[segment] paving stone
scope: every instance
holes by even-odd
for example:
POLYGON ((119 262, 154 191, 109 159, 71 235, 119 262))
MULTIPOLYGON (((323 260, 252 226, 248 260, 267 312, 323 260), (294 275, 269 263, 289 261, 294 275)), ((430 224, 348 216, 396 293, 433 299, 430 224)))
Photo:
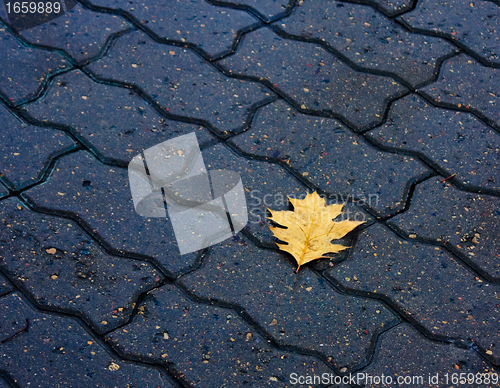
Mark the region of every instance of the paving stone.
MULTIPOLYGON (((286 11, 289 1, 287 0, 235 0, 228 2, 230 3, 250 6, 264 15, 268 20, 278 16, 286 11)), ((223 2, 228 3, 227 1, 223 2)))
POLYGON ((256 24, 257 20, 244 11, 214 6, 203 0, 192 0, 188 1, 180 0, 158 3, 145 0, 140 1, 108 0, 93 0, 92 4, 105 7, 122 9, 129 12, 160 37, 185 42, 196 44, 210 55, 214 56, 230 49, 240 29, 256 24))
POLYGON ((46 77, 48 73, 68 67, 69 63, 63 56, 55 52, 30 48, 23 45, 15 38, 3 28, 0 28, 0 39, 2 42, 2 50, 0 50, 0 63, 2 63, 0 70, 0 92, 5 94, 10 100, 18 102, 27 97, 36 93, 42 82, 46 77))
POLYGON ((418 1, 415 10, 401 16, 402 19, 416 29, 443 33, 465 45, 485 60, 500 64, 500 7, 492 1, 468 0, 454 0, 443 2, 437 2, 428 0, 418 1))
POLYGON ((322 353, 340 368, 352 368, 366 360, 368 350, 373 337, 377 332, 394 324, 396 318, 381 304, 372 300, 339 294, 306 266, 300 269, 299 275, 295 273, 296 265, 287 253, 258 249, 246 240, 239 237, 212 247, 201 268, 181 278, 181 283, 198 296, 238 304, 280 344, 294 346, 322 353))
MULTIPOLYGON (((370 378, 381 377, 381 370, 387 378, 391 377, 394 385, 386 384, 386 386, 431 387, 456 387, 455 378, 460 379, 460 373, 478 373, 485 374, 497 372, 490 367, 471 349, 461 349, 453 345, 429 341, 409 325, 405 323, 382 334, 379 340, 377 352, 373 363, 361 372, 364 379, 360 379, 359 383, 370 383, 370 378), (401 379, 399 384, 397 378, 401 379)), ((476 384, 471 380, 468 385, 473 386, 492 387, 495 385, 485 384, 476 384)), ((382 383, 377 384, 373 383, 365 386, 383 386, 382 383)))
POLYGON ((446 183, 440 183, 441 178, 433 178, 427 181, 417 185, 409 210, 392 218, 391 223, 409 234, 438 241, 447 241, 494 278, 500 278, 500 245, 497 233, 500 222, 500 202, 497 197, 460 191, 446 183))
POLYGON ((138 294, 154 287, 159 283, 161 274, 153 268, 150 264, 123 258, 117 258, 104 254, 88 236, 72 221, 34 213, 25 209, 14 197, 0 202, 0 217, 2 227, 0 233, 0 267, 16 282, 29 292, 36 301, 42 305, 70 312, 80 316, 99 332, 106 332, 126 322, 135 304, 138 294))
POLYGON ((422 153, 435 163, 447 171, 447 177, 456 174, 456 179, 464 184, 493 189, 500 190, 500 134, 483 123, 471 114, 438 108, 431 105, 416 95, 411 95, 393 103, 386 124, 366 134, 370 138, 396 149, 417 151, 422 153))
POLYGON ((500 304, 500 286, 483 282, 472 273, 467 270, 442 248, 398 239, 389 229, 378 224, 363 231, 353 249, 351 258, 327 272, 347 288, 386 295, 400 309, 423 325, 430 333, 467 340, 471 339, 484 349, 492 351, 492 357, 500 361, 500 340, 498 333, 500 314, 496 305, 500 304))
POLYGON ((191 51, 175 47, 153 43, 147 36, 140 32, 135 32, 119 38, 107 58, 89 64, 89 68, 101 77, 108 78, 135 84, 146 92, 163 106, 171 113, 184 116, 189 116, 206 120, 218 129, 224 131, 242 127, 247 119, 248 110, 253 104, 270 97, 270 93, 262 86, 256 83, 227 78, 206 63, 202 62, 198 56, 191 51))
POLYGON ((12 290, 12 288, 10 284, 6 278, 0 273, 0 295, 6 294, 7 293, 12 290))
POLYGON ((328 0, 305 0, 301 6, 289 17, 278 23, 287 33, 303 37, 322 39, 359 66, 370 69, 387 71, 396 74, 414 86, 430 80, 434 74, 438 58, 455 51, 454 47, 443 39, 424 36, 410 33, 369 6, 357 4, 352 4, 328 0))
POLYGON ((314 44, 283 39, 267 28, 263 28, 246 35, 237 53, 220 61, 223 66, 233 72, 269 80, 272 84, 295 100, 303 109, 326 110, 343 115, 357 127, 361 127, 379 122, 386 106, 387 100, 400 94, 407 89, 389 78, 356 72, 318 45, 314 44))
POLYGON ((102 49, 107 38, 112 34, 131 27, 123 19, 115 15, 93 12, 78 5, 65 14, 50 22, 25 30, 20 33, 28 42, 59 48, 64 50, 79 62, 89 59, 98 55, 102 49))
POLYGON ((84 388, 93 387, 112 388, 125 387, 130 388, 137 387, 152 388, 173 386, 157 371, 153 368, 125 362, 112 356, 77 322, 70 318, 36 312, 29 307, 18 294, 11 294, 0 298, 0 338, 5 339, 24 327, 29 320, 29 330, 2 344, 0 354, 0 368, 8 372, 19 386, 43 388, 63 387, 84 388))
POLYGON ((131 158, 143 150, 155 145, 171 136, 190 133, 196 131, 200 145, 213 139, 208 131, 196 125, 168 120, 163 118, 143 100, 135 94, 131 93, 127 89, 93 82, 80 71, 73 71, 58 77, 48 90, 44 97, 26 106, 28 113, 39 120, 55 122, 70 126, 105 158, 112 159, 128 164, 131 158))
POLYGON ((56 166, 56 170, 49 181, 26 192, 26 196, 37 205, 57 210, 66 211, 76 214, 89 226, 94 233, 102 238, 113 248, 126 253, 150 256, 168 271, 176 272, 191 266, 197 257, 196 252, 180 256, 170 219, 167 218, 145 218, 138 215, 134 208, 129 183, 127 169, 101 164, 84 152, 78 152, 61 159, 56 166))
POLYGON ((150 359, 157 362, 170 364, 186 378, 193 387, 227 387, 247 385, 253 387, 288 387, 289 375, 295 371, 298 375, 332 373, 324 364, 313 358, 271 348, 265 339, 259 336, 255 330, 248 326, 232 310, 200 304, 190 301, 173 286, 167 285, 148 294, 138 313, 130 324, 111 333, 108 337, 111 344, 123 353, 150 359))
POLYGON ((461 108, 472 108, 477 110, 493 121, 500 127, 500 69, 496 69, 483 66, 466 55, 460 55, 445 62, 441 70, 438 81, 423 88, 422 91, 439 103, 449 104, 461 108))
POLYGON ((410 179, 426 172, 424 165, 407 156, 392 154, 379 151, 364 140, 362 136, 356 135, 337 120, 321 118, 298 113, 292 110, 286 103, 279 101, 261 108, 254 119, 251 129, 231 139, 238 147, 248 153, 270 157, 290 159, 290 165, 325 191, 338 195, 360 198, 366 204, 382 215, 387 215, 403 205, 405 187, 410 179))
POLYGON ((0 143, 2 147, 0 150, 0 177, 14 188, 20 188, 35 182, 40 176, 44 169, 50 161, 51 157, 74 146, 74 144, 63 132, 47 128, 24 124, 7 110, 4 106, 0 105, 0 121, 2 124, 2 129, 0 132, 0 143), (29 163, 25 162, 29 155, 29 163))
POLYGON ((0 375, 0 388, 11 388, 11 387, 0 375))

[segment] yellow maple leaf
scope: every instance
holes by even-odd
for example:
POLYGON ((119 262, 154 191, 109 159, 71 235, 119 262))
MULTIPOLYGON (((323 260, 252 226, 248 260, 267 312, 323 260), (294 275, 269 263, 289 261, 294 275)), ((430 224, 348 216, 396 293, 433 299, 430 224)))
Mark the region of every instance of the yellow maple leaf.
POLYGON ((280 249, 289 253, 294 257, 298 264, 297 273, 301 265, 317 259, 323 258, 325 253, 336 253, 350 247, 331 243, 332 240, 340 239, 365 221, 355 221, 345 220, 334 222, 335 218, 342 214, 343 204, 326 205, 326 201, 315 192, 307 195, 303 200, 288 197, 294 207, 294 211, 275 211, 268 209, 272 215, 269 219, 286 228, 269 227, 276 238, 288 244, 277 244, 280 249))

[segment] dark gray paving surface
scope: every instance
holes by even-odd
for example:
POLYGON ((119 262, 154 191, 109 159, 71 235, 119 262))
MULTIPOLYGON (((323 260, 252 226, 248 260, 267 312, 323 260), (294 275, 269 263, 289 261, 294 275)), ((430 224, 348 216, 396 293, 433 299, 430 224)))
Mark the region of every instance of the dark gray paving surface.
POLYGON ((138 314, 130 325, 109 335, 110 342, 126 354, 138 354, 146 358, 151 358, 160 363, 172 363, 194 387, 204 387, 208 379, 215 386, 241 386, 284 387, 288 386, 288 376, 294 372, 300 375, 315 373, 328 373, 329 369, 322 363, 312 357, 302 356, 273 349, 256 331, 249 328, 233 310, 199 304, 188 300, 175 286, 165 286, 147 294, 145 303, 140 306, 138 314))
POLYGON ((138 31, 121 37, 106 58, 90 64, 89 68, 101 78, 109 78, 137 85, 163 106, 169 113, 203 119, 221 131, 234 130, 245 125, 249 108, 254 104, 269 97, 271 93, 257 83, 251 83, 225 77, 208 64, 201 62, 198 56, 191 51, 167 45, 157 45, 144 34, 138 31))
POLYGON ((32 309, 18 294, 14 293, 0 298, 0 307, 2 311, 0 329, 2 338, 8 337, 29 323, 29 329, 10 340, 2 343, 2 369, 6 369, 20 386, 31 386, 47 388, 69 386, 77 388, 92 387, 112 388, 125 387, 167 387, 171 386, 158 370, 145 366, 125 362, 114 356, 83 328, 78 322, 73 319, 60 316, 43 314, 32 309))
POLYGON ((0 160, 1 175, 5 182, 12 188, 17 188, 24 187, 37 182, 50 162, 53 157, 75 146, 74 142, 62 132, 54 129, 34 126, 21 121, 3 106, 0 106, 0 117, 3 127, 0 133, 0 139, 2 146, 2 157, 0 160), (29 157, 30 163, 22 163, 29 157))
POLYGON ((0 295, 2 295, 12 290, 12 288, 7 279, 2 275, 0 275, 0 295))
POLYGON ((145 25, 158 36, 162 38, 195 44, 212 56, 219 54, 231 49, 233 42, 238 37, 238 32, 257 23, 255 19, 244 11, 214 7, 202 0, 192 0, 188 2, 180 0, 172 2, 159 2, 141 1, 133 2, 121 0, 96 0, 91 3, 99 6, 124 10, 132 14, 140 23, 145 25))
POLYGON ((500 127, 500 96, 499 92, 500 88, 500 69, 486 67, 482 65, 466 55, 460 55, 445 62, 436 83, 431 84, 422 89, 423 93, 433 99, 437 104, 445 106, 475 111, 487 118, 498 130, 500 127))
POLYGON ((370 6, 328 1, 305 0, 298 10, 290 17, 276 24, 289 34, 307 38, 317 38, 327 43, 358 66, 369 69, 389 72, 398 76, 413 86, 429 81, 434 74, 437 59, 456 50, 453 46, 442 39, 409 33, 405 29, 394 24, 370 6))
POLYGON ((265 156, 271 158, 286 158, 290 165, 323 190, 334 194, 349 193, 354 197, 365 198, 365 203, 375 211, 385 215, 401 207, 404 202, 406 182, 428 171, 424 166, 413 158, 379 151, 366 142, 362 136, 358 136, 337 120, 314 117, 294 112, 286 103, 279 101, 262 108, 255 118, 251 129, 231 139, 234 144, 249 154, 265 156), (302 130, 308 128, 307 132, 302 130))
POLYGON ((148 264, 124 258, 112 257, 103 253, 89 237, 84 234, 74 222, 27 211, 15 198, 4 200, 0 205, 0 216, 2 220, 2 230, 0 234, 0 249, 2 253, 1 267, 9 277, 30 294, 40 304, 69 311, 82 317, 99 332, 108 331, 126 322, 135 304, 138 294, 158 285, 162 275, 148 264), (32 230, 37 230, 36 236, 32 230))
POLYGON ((363 127, 380 121, 387 101, 406 91, 406 88, 389 78, 356 72, 319 45, 283 39, 265 27, 245 36, 236 54, 220 61, 223 66, 234 74, 240 74, 268 80, 274 87, 289 95, 302 110, 329 111, 346 118, 357 127, 363 127), (297 58, 292 54, 297 52, 302 54, 297 58))
POLYGON ((245 240, 229 241, 211 250, 202 268, 180 280, 188 290, 201 297, 232 303, 241 307, 281 344, 304 349, 310 349, 323 354, 339 369, 345 367, 351 369, 363 362, 374 336, 381 330, 394 324, 396 319, 383 305, 376 303, 368 303, 357 298, 338 294, 318 276, 308 269, 302 270, 299 276, 294 275, 295 266, 291 262, 277 260, 280 254, 272 251, 258 250, 245 240), (336 327, 330 327, 331 320, 337 322, 336 327))
POLYGON ((367 134, 369 138, 379 142, 385 146, 400 150, 409 150, 418 152, 426 156, 430 162, 445 169, 445 175, 449 176, 456 174, 456 180, 466 185, 490 189, 499 191, 500 185, 500 150, 499 146, 500 134, 476 118, 472 114, 434 107, 421 98, 415 95, 410 95, 396 102, 389 113, 387 123, 367 134), (477 151, 472 154, 470 150, 477 151))
POLYGON ((445 182, 441 183, 439 179, 433 178, 417 187, 412 203, 412 207, 408 211, 393 218, 390 223, 396 226, 413 238, 420 237, 434 241, 450 244, 452 248, 456 249, 466 258, 477 265, 489 275, 498 278, 500 274, 499 249, 499 241, 496 237, 497 230, 500 220, 500 200, 496 197, 487 195, 464 192, 457 190, 445 182))
POLYGON ((442 2, 437 2, 430 0, 423 0, 418 2, 416 9, 402 16, 403 20, 418 31, 439 33, 461 43, 481 58, 492 63, 500 64, 500 10, 496 2, 484 1, 454 0, 442 2))
POLYGON ((259 12, 269 19, 273 17, 276 17, 285 12, 289 4, 289 0, 241 0, 237 1, 230 1, 226 3, 230 3, 242 5, 246 5, 252 7, 259 12))
POLYGON ((372 388, 381 387, 499 387, 500 258, 499 135, 498 1, 322 0, 203 0, 162 2, 106 0, 65 1, 68 13, 39 26, 16 32, 7 24, 3 5, 0 14, 0 386, 61 388, 276 387, 372 388), (127 167, 132 159, 157 144, 193 133, 197 136, 206 169, 236 171, 240 176, 248 214, 248 223, 238 234, 208 248, 181 255, 171 217, 144 218, 135 211, 127 167), (315 190, 331 203, 344 203, 342 218, 367 221, 337 242, 349 248, 302 266, 278 247, 269 227, 269 210, 293 210, 287 197, 300 198, 315 190), (459 383, 460 373, 474 374, 474 381, 459 383))
POLYGON ((79 63, 97 56, 102 49, 109 35, 131 28, 131 26, 117 16, 108 14, 97 14, 88 10, 79 5, 68 12, 50 23, 46 23, 39 26, 22 31, 20 35, 29 42, 51 47, 61 48, 79 63), (68 31, 68 25, 77 25, 82 27, 78 30, 68 31))
MULTIPOLYGON (((397 385, 397 376, 401 377, 399 386, 407 386, 416 387, 421 386, 438 387, 453 386, 452 379, 460 381, 460 373, 473 373, 482 376, 496 373, 472 349, 460 349, 448 344, 440 344, 429 340, 421 336, 411 325, 404 324, 389 332, 384 333, 380 340, 380 346, 373 362, 368 368, 363 371, 363 378, 365 382, 369 382, 379 375, 378 371, 382 368, 386 371, 386 376, 390 376, 397 385), (403 353, 409 355, 414 362, 409 366, 404 358, 399 357, 403 353)), ((484 379, 476 386, 483 386, 492 387, 497 385, 490 383, 484 383, 484 379)), ((470 379, 470 386, 481 380, 470 379)))
POLYGON ((0 198, 6 196, 8 193, 8 191, 6 187, 2 185, 0 185, 0 198))
POLYGON ((168 219, 158 218, 143 218, 136 213, 132 202, 128 199, 130 195, 130 189, 126 169, 102 164, 84 152, 78 152, 63 159, 59 162, 51 180, 25 193, 26 197, 36 205, 42 207, 71 213, 76 215, 87 225, 91 232, 103 239, 113 249, 123 252, 150 256, 168 270, 174 272, 181 270, 193 264, 196 257, 196 253, 180 256, 175 241, 171 224, 168 219))
POLYGON ((69 67, 69 62, 60 54, 52 51, 40 50, 34 50, 24 45, 20 37, 17 38, 7 32, 4 28, 0 27, 0 35, 2 43, 2 49, 0 52, 0 60, 2 64, 2 70, 0 74, 0 92, 6 96, 9 100, 18 102, 35 94, 49 73, 69 67))
POLYGON ((43 122, 48 121, 65 125, 83 139, 105 159, 112 159, 126 164, 134 156, 141 151, 157 144, 158 137, 174 133, 181 135, 195 131, 200 144, 213 140, 209 132, 198 125, 169 120, 163 117, 137 95, 119 87, 94 82, 80 71, 76 70, 60 76, 49 88, 44 97, 26 106, 26 111, 33 117, 43 122))
POLYGON ((499 286, 486 283, 467 270, 448 253, 441 248, 400 240, 387 228, 377 225, 361 234, 350 259, 327 272, 347 288, 385 295, 399 309, 423 326, 430 333, 452 338, 459 338, 465 341, 470 339, 492 352, 492 357, 498 360, 498 328, 500 316, 497 307, 493 304, 483 303, 487 300, 494 300, 499 291, 499 286), (370 260, 370 267, 364 264, 370 260))

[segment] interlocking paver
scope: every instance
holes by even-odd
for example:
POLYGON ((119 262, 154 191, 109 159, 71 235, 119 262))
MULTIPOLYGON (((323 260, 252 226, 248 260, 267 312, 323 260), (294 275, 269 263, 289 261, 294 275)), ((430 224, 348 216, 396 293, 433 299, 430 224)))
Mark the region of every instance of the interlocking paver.
POLYGON ((286 9, 289 3, 289 0, 234 0, 230 1, 224 1, 224 3, 230 3, 242 5, 247 5, 252 7, 264 15, 268 19, 275 17, 283 13, 286 9))
POLYGON ((417 151, 428 157, 432 162, 446 170, 448 177, 456 173, 456 179, 465 184, 498 190, 500 186, 500 134, 484 124, 471 114, 438 108, 431 105, 421 98, 415 95, 410 95, 394 103, 391 107, 386 124, 368 133, 367 136, 387 146, 399 149, 417 151))
POLYGON ((362 136, 357 136, 337 120, 314 117, 294 112, 286 103, 279 101, 261 108, 254 119, 251 129, 230 140, 247 153, 272 157, 289 159, 291 165, 322 189, 335 195, 342 194, 362 199, 364 203, 383 215, 400 208, 405 200, 404 195, 406 184, 410 179, 426 172, 424 165, 407 156, 397 155, 379 151, 364 140, 362 136))
MULTIPOLYGON (((362 371, 366 381, 360 380, 360 383, 370 382, 370 378, 380 377, 382 370, 385 376, 391 376, 394 385, 387 384, 387 386, 430 387, 457 387, 455 379, 460 380, 460 373, 488 374, 496 372, 480 358, 473 349, 462 349, 450 344, 432 342, 424 337, 408 324, 402 324, 397 327, 382 334, 377 352, 373 363, 362 371), (399 384, 397 378, 401 379, 399 384)), ((471 380, 469 386, 493 387, 496 385, 483 383, 475 384, 476 380, 471 380)), ((376 385, 372 383, 366 387, 381 386, 381 383, 376 385)))
POLYGON ((269 80, 276 87, 295 100, 302 109, 327 110, 346 117, 355 126, 360 127, 379 122, 388 100, 407 90, 390 78, 357 72, 353 70, 319 45, 284 39, 273 33, 270 29, 262 28, 245 36, 240 48, 235 54, 220 61, 223 66, 232 72, 269 80))
POLYGON ((352 252, 351 258, 327 272, 348 288, 385 295, 399 308, 423 325, 429 332, 448 337, 456 337, 466 340, 471 339, 483 348, 492 352, 492 358, 500 359, 498 330, 500 315, 497 306, 500 302, 500 286, 493 284, 487 284, 468 271, 454 258, 443 249, 433 246, 409 242, 399 239, 388 229, 378 224, 365 230, 360 236, 352 252))
POLYGON ((146 0, 133 2, 121 0, 92 0, 91 3, 100 6, 123 9, 129 12, 160 37, 185 42, 194 43, 204 50, 210 55, 214 56, 231 49, 233 42, 237 36, 238 31, 255 24, 256 20, 244 11, 214 6, 203 0, 180 0, 165 2, 151 2, 146 0))
POLYGON ((164 118, 156 112, 142 99, 125 88, 103 84, 93 82, 80 71, 73 71, 58 77, 48 90, 44 97, 24 107, 30 115, 40 120, 61 123, 69 126, 77 132, 80 136, 106 158, 128 163, 132 157, 143 150, 155 145, 165 136, 181 135, 196 131, 200 145, 213 139, 209 132, 197 125, 173 121, 164 118))
POLYGON ((124 30, 131 27, 124 20, 115 15, 92 12, 78 5, 68 12, 49 23, 25 30, 20 33, 28 42, 59 48, 64 50, 79 62, 89 59, 98 55, 103 47, 106 40, 111 34, 124 30))
POLYGON ((0 218, 2 226, 0 230, 0 267, 27 290, 40 305, 63 309, 81 316, 99 332, 109 331, 128 320, 138 294, 156 286, 160 280, 160 273, 149 264, 123 258, 114 258, 103 253, 90 238, 83 233, 74 222, 31 212, 22 207, 15 198, 0 202, 0 218), (35 236, 33 230, 37 231, 35 236))
POLYGON ((385 17, 368 5, 352 4, 328 0, 305 0, 301 6, 289 17, 277 23, 285 31, 290 34, 308 38, 317 38, 325 41, 356 64, 364 68, 387 71, 397 75, 414 86, 429 81, 434 74, 438 58, 455 51, 454 47, 443 39, 414 34, 408 32, 398 25, 385 17))
POLYGON ((7 279, 0 273, 0 295, 7 293, 12 290, 12 288, 7 279))
POLYGON ((140 32, 135 32, 121 37, 115 44, 109 55, 104 59, 91 63, 88 67, 101 77, 108 78, 135 84, 140 87, 163 106, 171 113, 184 116, 189 116, 206 120, 216 128, 222 131, 232 130, 243 126, 247 119, 248 109, 254 104, 269 97, 270 93, 267 89, 256 83, 227 78, 208 64, 203 62, 196 54, 191 51, 172 46, 155 44, 147 36, 140 32))
POLYGON ((45 167, 50 161, 51 157, 63 151, 71 148, 75 144, 63 132, 48 128, 30 125, 23 123, 7 110, 4 106, 0 105, 0 121, 2 124, 2 128, 0 132, 0 142, 2 145, 0 152, 0 177, 10 184, 13 188, 20 188, 35 182, 39 178, 45 167), (29 154, 29 163, 26 163, 26 159, 29 154))
POLYGON ((212 248, 200 269, 181 278, 181 283, 197 296, 234 303, 241 307, 280 344, 294 346, 322 353, 340 368, 352 368, 365 362, 371 341, 377 332, 394 324, 396 319, 382 304, 361 298, 339 294, 307 267, 301 268, 300 273, 295 273, 296 265, 290 256, 270 250, 258 249, 240 238, 228 240, 212 248))
POLYGON ((220 387, 247 386, 254 387, 288 387, 289 375, 294 372, 299 375, 329 373, 334 372, 321 362, 311 357, 303 356, 272 348, 268 345, 266 340, 258 335, 255 330, 245 324, 237 314, 228 309, 200 304, 190 301, 173 286, 168 285, 147 294, 144 304, 139 307, 139 313, 130 324, 109 334, 108 338, 112 344, 126 354, 137 355, 164 363, 171 363, 195 387, 215 386, 220 387))
POLYGON ((427 181, 417 185, 409 210, 392 218, 390 222, 410 235, 414 235, 436 241, 448 242, 490 275, 499 278, 500 274, 500 241, 496 235, 500 224, 500 201, 497 197, 460 191, 445 183, 441 183, 439 178, 433 178, 427 181))
POLYGON ((500 129, 500 69, 496 69, 483 66, 466 55, 460 55, 445 62, 441 70, 438 81, 420 90, 435 100, 436 102, 456 106, 460 108, 471 108, 475 109, 497 124, 500 129))
POLYGON ((171 224, 168 218, 143 218, 136 213, 132 200, 129 183, 127 169, 109 166, 100 163, 84 152, 77 152, 60 160, 56 166, 56 170, 49 181, 26 192, 26 196, 40 206, 57 210, 70 212, 78 215, 91 229, 96 235, 100 237, 113 248, 120 251, 151 256, 167 270, 176 272, 194 263, 197 253, 192 253, 180 256, 171 224))
POLYGON ((465 45, 485 60, 500 64, 500 6, 493 1, 469 0, 453 0, 442 2, 424 0, 418 2, 415 10, 400 17, 412 27, 419 30, 443 33, 465 45))
POLYGON ((2 50, 0 50, 0 62, 2 65, 0 68, 0 92, 5 94, 12 101, 18 102, 23 99, 35 94, 43 81, 50 72, 63 69, 69 66, 69 62, 61 55, 55 52, 27 47, 19 42, 16 38, 9 33, 0 24, 0 39, 2 43, 2 50))
POLYGON ((43 388, 66 387, 78 388, 99 387, 103 388, 142 387, 146 388, 173 387, 156 369, 122 361, 112 356, 75 320, 64 317, 36 312, 17 294, 11 294, 0 298, 0 338, 6 339, 26 325, 26 320, 29 320, 29 330, 2 344, 0 350, 0 368, 6 370, 15 380, 18 386, 43 388))

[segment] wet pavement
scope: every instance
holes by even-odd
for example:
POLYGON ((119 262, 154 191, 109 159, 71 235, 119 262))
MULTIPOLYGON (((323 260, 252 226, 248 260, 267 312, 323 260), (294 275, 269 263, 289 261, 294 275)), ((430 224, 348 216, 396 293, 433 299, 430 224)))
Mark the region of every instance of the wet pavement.
POLYGON ((0 7, 0 387, 142 388, 173 387, 500 387, 500 3, 496 0, 349 0, 210 0, 174 1, 66 0, 62 15, 24 29, 1 3, 0 7), (208 248, 181 255, 170 218, 144 218, 135 211, 127 167, 134 156, 160 143, 195 132, 207 170, 228 169, 240 174, 247 202, 248 224, 234 236, 208 248), (297 274, 295 259, 278 249, 269 227, 268 210, 293 210, 286 197, 301 197, 315 190, 333 203, 343 203, 346 218, 367 221, 338 242, 351 248, 304 265, 297 274))

